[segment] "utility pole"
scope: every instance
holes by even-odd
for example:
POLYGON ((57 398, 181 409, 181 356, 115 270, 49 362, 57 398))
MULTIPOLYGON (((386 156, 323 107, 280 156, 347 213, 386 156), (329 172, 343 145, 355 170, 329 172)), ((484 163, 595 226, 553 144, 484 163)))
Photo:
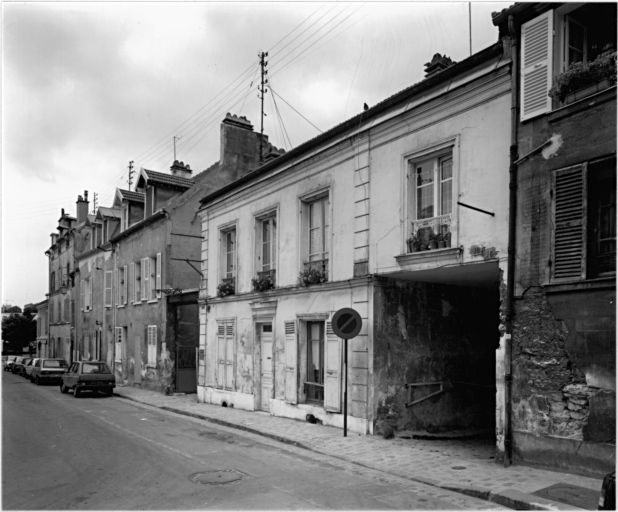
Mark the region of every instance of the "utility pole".
POLYGON ((259 54, 260 60, 261 76, 261 80, 260 85, 258 88, 259 93, 258 96, 261 101, 260 135, 260 163, 263 162, 263 150, 264 116, 265 118, 264 107, 264 95, 267 91, 266 86, 268 83, 268 78, 265 76, 269 73, 266 67, 268 63, 265 59, 268 55, 268 52, 262 52, 259 54))
POLYGON ((174 161, 176 161, 177 160, 176 155, 176 142, 178 139, 179 141, 181 137, 175 136, 173 136, 173 151, 174 161))
POLYGON ((93 195, 93 214, 96 214, 98 199, 98 193, 94 192, 93 195))
POLYGON ((134 161, 132 159, 129 163, 128 168, 128 183, 129 189, 131 188, 134 171, 133 168, 134 161))

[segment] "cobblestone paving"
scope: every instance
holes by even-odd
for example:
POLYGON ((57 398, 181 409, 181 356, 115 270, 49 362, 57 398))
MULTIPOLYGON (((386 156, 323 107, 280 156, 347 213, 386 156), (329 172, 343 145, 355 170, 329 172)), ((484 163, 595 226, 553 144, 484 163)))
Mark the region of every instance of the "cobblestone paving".
MULTIPOLYGON (((565 483, 600 490, 601 480, 525 466, 504 467, 493 460, 493 447, 484 441, 423 440, 398 438, 386 440, 378 436, 362 435, 348 432, 348 437, 343 437, 342 429, 271 416, 267 413, 246 411, 207 404, 196 403, 196 395, 166 396, 157 392, 127 386, 115 388, 117 395, 146 404, 197 416, 224 425, 231 426, 278 440, 353 464, 361 472, 363 468, 385 472, 384 478, 401 478, 436 486, 432 492, 432 498, 438 498, 443 489, 473 490, 477 495, 484 493, 507 493, 512 491, 529 495, 536 491, 557 483, 565 483)), ((488 504, 488 508, 496 508, 496 503, 488 504)))

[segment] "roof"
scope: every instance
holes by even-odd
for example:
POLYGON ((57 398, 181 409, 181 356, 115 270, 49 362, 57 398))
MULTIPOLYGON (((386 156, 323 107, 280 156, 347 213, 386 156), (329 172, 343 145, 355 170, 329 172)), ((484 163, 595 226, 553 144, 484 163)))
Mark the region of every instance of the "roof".
POLYGON ((498 42, 447 68, 403 90, 398 92, 367 110, 296 147, 259 167, 226 186, 219 189, 201 199, 200 204, 202 208, 205 204, 266 173, 276 168, 282 164, 293 160, 324 143, 351 130, 359 128, 363 124, 367 123, 370 119, 375 118, 412 96, 421 93, 454 77, 463 72, 473 68, 483 62, 502 55, 502 42, 498 42))
POLYGON ((492 23, 497 26, 501 25, 507 21, 509 16, 512 15, 517 19, 520 24, 550 9, 561 5, 561 3, 520 2, 519 2, 497 12, 492 13, 492 23))
POLYGON ((143 193, 128 190, 122 189, 117 189, 118 193, 121 195, 122 199, 125 199, 130 201, 139 202, 144 202, 145 198, 143 193))
POLYGON ((189 188, 194 184, 193 179, 189 179, 182 177, 150 170, 142 168, 140 175, 140 180, 143 176, 147 181, 183 188, 189 188))
POLYGON ((100 214, 101 216, 117 218, 121 218, 121 214, 119 209, 104 207, 98 207, 97 218, 100 214))

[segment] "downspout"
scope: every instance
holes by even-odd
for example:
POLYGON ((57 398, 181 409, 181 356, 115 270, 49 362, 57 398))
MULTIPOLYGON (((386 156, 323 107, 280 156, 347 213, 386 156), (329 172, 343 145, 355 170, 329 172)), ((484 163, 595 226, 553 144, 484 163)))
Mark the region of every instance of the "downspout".
POLYGON ((503 462, 505 467, 509 466, 512 462, 512 409, 511 405, 512 387, 512 354, 513 308, 515 277, 515 268, 517 197, 517 176, 519 105, 519 83, 518 36, 513 15, 508 16, 508 30, 510 38, 511 64, 511 132, 509 178, 509 213, 508 236, 507 277, 505 305, 505 329, 504 362, 505 402, 504 445, 505 449, 503 462))

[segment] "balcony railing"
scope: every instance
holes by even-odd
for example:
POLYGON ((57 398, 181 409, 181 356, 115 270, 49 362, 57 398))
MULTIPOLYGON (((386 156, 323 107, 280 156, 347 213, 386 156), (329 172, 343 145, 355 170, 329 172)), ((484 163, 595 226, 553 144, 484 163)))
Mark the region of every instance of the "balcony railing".
POLYGON ((424 219, 415 220, 411 222, 411 230, 407 242, 407 252, 413 252, 451 247, 452 229, 452 214, 447 214, 441 216, 424 219))

